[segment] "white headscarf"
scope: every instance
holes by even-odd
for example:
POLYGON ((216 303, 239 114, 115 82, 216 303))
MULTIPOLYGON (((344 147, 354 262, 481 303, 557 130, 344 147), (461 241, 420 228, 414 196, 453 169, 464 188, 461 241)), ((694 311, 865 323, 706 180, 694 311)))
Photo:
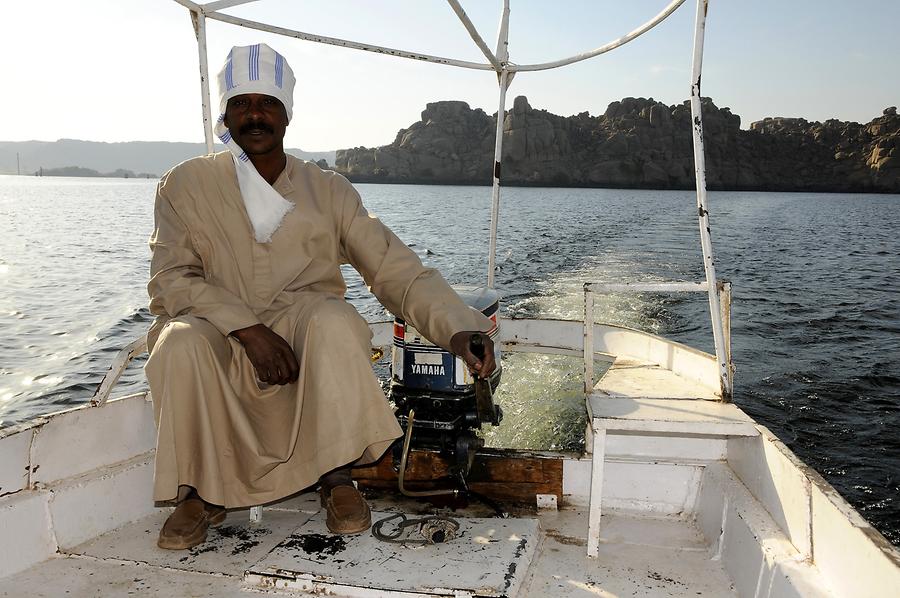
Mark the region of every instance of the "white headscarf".
POLYGON ((214 132, 231 152, 233 156, 238 180, 246 211, 253 227, 256 241, 262 243, 270 242, 273 234, 279 227, 285 215, 293 208, 294 204, 284 199, 258 172, 245 152, 237 145, 224 123, 226 106, 229 99, 238 95, 254 93, 272 96, 280 100, 286 109, 288 120, 292 119, 293 93, 295 78, 291 68, 282 56, 264 43, 250 46, 235 47, 229 52, 227 62, 218 75, 220 106, 220 114, 214 132))

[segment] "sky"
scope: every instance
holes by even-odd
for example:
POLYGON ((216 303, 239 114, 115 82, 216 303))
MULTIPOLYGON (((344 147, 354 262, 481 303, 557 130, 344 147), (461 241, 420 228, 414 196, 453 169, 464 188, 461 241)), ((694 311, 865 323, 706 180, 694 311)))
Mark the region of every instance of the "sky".
MULTIPOLYGON (((187 9, 171 0, 1 0, 0 11, 0 141, 79 139, 98 141, 203 141, 197 44, 187 9)), ((886 107, 900 105, 900 80, 896 66, 900 51, 900 1, 888 0, 710 0, 704 59, 703 94, 742 117, 742 127, 769 115, 868 122, 886 107)), ((218 104, 215 77, 230 47, 264 41, 286 56, 298 78, 293 119, 284 145, 311 151, 389 144, 400 129, 418 120, 427 102, 460 99, 491 114, 497 111, 498 87, 494 73, 461 69, 316 44, 208 21, 208 48, 215 119, 218 104)), ((687 0, 669 19, 627 45, 609 53, 554 71, 517 74, 508 92, 507 108, 519 94, 527 96, 531 106, 565 116, 583 112, 602 114, 609 103, 628 96, 649 97, 672 105, 689 98, 695 0, 687 0)), ((224 12, 301 31, 479 62, 486 61, 447 3, 441 0, 262 0, 224 12)), ((511 0, 509 59, 518 64, 550 61, 601 46, 647 21, 668 4, 667 0, 569 1, 511 0)), ((495 47, 501 0, 461 0, 462 5, 490 47, 495 47)))

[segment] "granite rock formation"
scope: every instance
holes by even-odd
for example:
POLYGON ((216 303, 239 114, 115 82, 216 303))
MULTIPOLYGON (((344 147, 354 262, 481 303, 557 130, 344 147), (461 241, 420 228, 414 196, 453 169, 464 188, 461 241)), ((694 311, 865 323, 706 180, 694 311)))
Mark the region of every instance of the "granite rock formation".
MULTIPOLYGON (((518 96, 504 119, 503 184, 661 188, 692 188, 695 184, 689 102, 671 106, 646 98, 627 98, 610 104, 602 116, 592 116, 585 112, 567 118, 531 107, 524 96, 518 96)), ((741 117, 705 98, 702 103, 708 186, 713 189, 900 192, 900 117, 893 106, 867 124, 840 121, 810 122, 801 118, 768 118, 751 124, 749 130, 740 129, 741 117)), ((393 143, 382 147, 337 150, 335 169, 357 181, 488 184, 491 179, 496 115, 491 116, 460 101, 429 102, 419 122, 399 131, 393 143)))

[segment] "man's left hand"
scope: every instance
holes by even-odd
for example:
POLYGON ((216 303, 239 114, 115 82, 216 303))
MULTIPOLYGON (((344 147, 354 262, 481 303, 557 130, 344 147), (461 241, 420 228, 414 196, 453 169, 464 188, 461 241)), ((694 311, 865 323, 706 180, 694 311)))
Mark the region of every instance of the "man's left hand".
POLYGON ((493 342, 488 335, 477 331, 461 331, 452 336, 450 342, 450 347, 452 352, 463 359, 473 374, 480 378, 486 378, 492 374, 496 367, 493 342), (483 360, 472 353, 470 343, 471 337, 476 334, 480 334, 483 340, 484 352, 483 360))

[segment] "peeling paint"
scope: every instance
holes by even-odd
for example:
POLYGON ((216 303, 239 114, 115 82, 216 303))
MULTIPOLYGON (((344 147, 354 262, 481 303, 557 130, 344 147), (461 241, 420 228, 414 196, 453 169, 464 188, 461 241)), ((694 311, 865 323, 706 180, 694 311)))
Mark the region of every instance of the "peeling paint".
POLYGON ((504 590, 508 590, 513 582, 514 580, 518 561, 524 553, 528 543, 527 538, 522 538, 519 542, 515 550, 513 559, 508 566, 506 574, 504 576, 505 583, 504 590))
POLYGON ((545 531, 545 535, 549 538, 561 544, 573 546, 586 546, 587 543, 585 538, 565 535, 557 530, 551 529, 545 531))

